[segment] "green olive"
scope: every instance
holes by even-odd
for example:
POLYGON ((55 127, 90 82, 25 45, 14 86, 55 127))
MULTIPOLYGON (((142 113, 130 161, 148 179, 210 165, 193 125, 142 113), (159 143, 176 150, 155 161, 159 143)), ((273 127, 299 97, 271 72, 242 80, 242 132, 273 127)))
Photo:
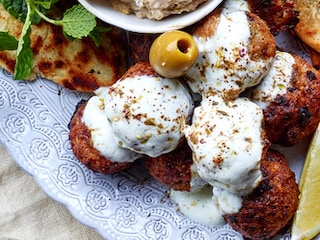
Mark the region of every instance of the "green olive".
POLYGON ((149 54, 149 62, 156 72, 162 76, 170 78, 178 77, 182 75, 189 69, 192 67, 196 60, 198 55, 198 50, 195 42, 192 36, 185 32, 178 30, 166 32, 158 36, 154 41, 151 46, 149 54))

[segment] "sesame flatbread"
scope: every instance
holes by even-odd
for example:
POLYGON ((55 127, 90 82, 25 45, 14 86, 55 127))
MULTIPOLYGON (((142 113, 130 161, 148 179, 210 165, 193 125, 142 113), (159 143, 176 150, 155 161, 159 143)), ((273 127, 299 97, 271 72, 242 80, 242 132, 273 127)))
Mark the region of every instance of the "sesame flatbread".
POLYGON ((299 38, 308 45, 320 53, 320 0, 297 0, 295 9, 299 12, 299 23, 295 26, 295 31, 299 38))
MULTIPOLYGON (((69 89, 85 92, 92 92, 102 86, 108 86, 114 83, 124 72, 127 68, 127 56, 125 36, 124 31, 113 26, 111 31, 103 33, 101 43, 98 48, 91 38, 87 38, 71 40, 67 40, 64 36, 60 27, 42 21, 39 25, 32 25, 31 38, 31 47, 34 54, 34 64, 31 74, 26 80, 34 80, 38 77, 49 79, 69 89)), ((21 33, 23 25, 20 21, 11 16, 0 3, 0 31, 9 33, 18 39, 21 33)), ((16 51, 0 51, 0 66, 12 73, 14 72, 16 55, 16 51)))

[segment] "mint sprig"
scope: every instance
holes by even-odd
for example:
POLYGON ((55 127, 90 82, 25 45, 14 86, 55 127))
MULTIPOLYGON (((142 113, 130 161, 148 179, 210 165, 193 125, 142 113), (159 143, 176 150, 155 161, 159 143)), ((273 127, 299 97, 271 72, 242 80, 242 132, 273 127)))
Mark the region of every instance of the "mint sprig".
POLYGON ((61 20, 54 20, 49 18, 42 13, 38 8, 34 8, 36 12, 41 18, 50 23, 56 25, 61 26, 65 35, 72 38, 78 38, 87 37, 90 33, 95 27, 97 25, 95 16, 84 8, 81 4, 76 4, 78 5, 75 5, 71 8, 66 10, 61 20))
POLYGON ((18 41, 12 36, 6 32, 0 32, 0 51, 9 50, 16 50, 18 45, 18 41))
POLYGON ((17 57, 15 67, 14 79, 22 79, 30 75, 32 67, 34 62, 33 57, 33 53, 31 47, 30 48, 31 42, 30 38, 31 28, 31 19, 34 14, 29 5, 28 6, 28 12, 26 20, 22 30, 21 36, 18 42, 17 51, 17 57))
POLYGON ((23 79, 27 78, 30 74, 34 63, 30 37, 31 29, 31 24, 38 24, 42 19, 52 24, 62 27, 63 33, 67 39, 80 39, 89 36, 92 38, 96 45, 98 45, 100 41, 98 38, 101 32, 104 32, 110 30, 109 28, 98 28, 95 16, 85 9, 81 4, 77 4, 64 12, 62 19, 52 19, 46 16, 46 12, 51 8, 53 4, 58 2, 60 0, 0 0, 0 3, 8 10, 10 14, 24 23, 21 35, 18 40, 6 32, 0 32, 0 51, 7 50, 17 50, 17 56, 14 75, 15 80, 23 79))

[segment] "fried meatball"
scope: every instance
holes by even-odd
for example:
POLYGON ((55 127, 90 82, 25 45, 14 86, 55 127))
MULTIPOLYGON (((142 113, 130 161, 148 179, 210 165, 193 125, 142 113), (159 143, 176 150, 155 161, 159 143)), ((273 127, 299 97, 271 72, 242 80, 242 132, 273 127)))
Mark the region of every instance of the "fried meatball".
POLYGON ((298 200, 299 192, 294 173, 290 169, 286 162, 284 155, 274 150, 270 149, 261 163, 261 170, 263 175, 263 179, 259 186, 250 194, 243 197, 242 206, 238 213, 224 215, 225 220, 237 231, 241 233, 245 237, 251 239, 269 239, 276 235, 280 230, 286 226, 293 216, 298 206, 298 200))
POLYGON ((304 139, 309 136, 315 131, 320 120, 320 76, 318 71, 304 59, 294 54, 283 52, 277 52, 276 58, 270 71, 264 78, 260 84, 252 89, 249 98, 259 105, 263 109, 265 120, 265 127, 268 139, 273 143, 287 146, 291 146, 300 142, 304 139))
POLYGON ((206 182, 200 179, 194 168, 193 170, 192 151, 184 140, 178 147, 178 148, 171 152, 154 158, 146 157, 145 163, 150 174, 152 176, 157 180, 166 186, 175 190, 182 191, 191 191, 206 184, 206 182))
POLYGON ((94 171, 106 174, 109 174, 124 170, 128 168, 132 165, 132 162, 113 162, 101 155, 99 151, 95 148, 93 146, 90 130, 88 128, 82 120, 83 113, 86 106, 88 102, 85 102, 77 108, 75 113, 70 122, 69 127, 70 128, 69 137, 72 149, 74 153, 78 160, 90 169, 94 171))
POLYGON ((121 146, 135 152, 154 157, 167 153, 175 149, 184 137, 183 131, 185 124, 187 124, 191 117, 193 112, 194 102, 188 88, 178 78, 168 78, 162 77, 155 72, 149 63, 139 62, 129 68, 127 72, 122 76, 120 80, 107 89, 104 95, 105 112, 107 119, 110 124, 116 140, 121 146))
POLYGON ((295 4, 295 0, 248 0, 248 4, 251 11, 256 14, 264 20, 265 20, 270 28, 271 32, 275 35, 281 31, 289 29, 293 29, 299 21, 298 18, 298 12, 294 10, 295 4))
POLYGON ((265 131, 263 127, 263 111, 255 104, 250 101, 246 98, 239 98, 234 101, 227 102, 218 96, 211 96, 202 100, 200 106, 195 108, 191 125, 185 129, 185 136, 189 145, 193 152, 193 159, 196 165, 200 177, 212 185, 219 188, 226 189, 233 193, 242 194, 246 194, 250 192, 257 186, 261 179, 260 165, 260 161, 264 156, 270 144, 266 138, 265 131))
POLYGON ((172 152, 165 154, 159 156, 154 158, 150 157, 146 157, 145 163, 150 174, 152 176, 157 180, 167 186, 175 190, 188 191, 190 190, 191 172, 192 159, 191 156, 191 151, 185 143, 172 152))
POLYGON ((204 97, 217 94, 221 95, 225 100, 234 100, 247 88, 258 84, 262 78, 268 71, 272 64, 276 49, 276 45, 274 37, 270 32, 268 27, 264 21, 256 15, 245 11, 232 8, 218 8, 213 12, 201 21, 193 33, 193 37, 197 45, 199 54, 195 64, 185 74, 186 81, 190 87, 192 91, 200 94, 204 97))

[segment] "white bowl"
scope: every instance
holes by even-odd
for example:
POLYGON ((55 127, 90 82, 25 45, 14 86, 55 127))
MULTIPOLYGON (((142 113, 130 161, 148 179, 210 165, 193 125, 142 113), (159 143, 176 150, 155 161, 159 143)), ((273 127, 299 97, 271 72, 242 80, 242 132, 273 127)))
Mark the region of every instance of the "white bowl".
POLYGON ((97 17, 105 22, 106 22, 129 31, 141 33, 160 33, 172 30, 180 29, 191 25, 204 17, 214 10, 223 0, 209 0, 205 3, 201 5, 195 10, 191 12, 178 15, 173 15, 162 20, 156 21, 158 20, 141 19, 132 14, 128 15, 121 13, 117 11, 112 8, 107 0, 78 0, 86 9, 92 13, 97 17))

